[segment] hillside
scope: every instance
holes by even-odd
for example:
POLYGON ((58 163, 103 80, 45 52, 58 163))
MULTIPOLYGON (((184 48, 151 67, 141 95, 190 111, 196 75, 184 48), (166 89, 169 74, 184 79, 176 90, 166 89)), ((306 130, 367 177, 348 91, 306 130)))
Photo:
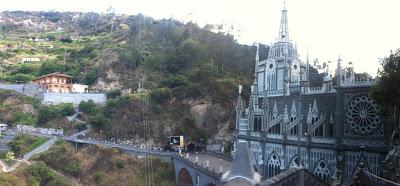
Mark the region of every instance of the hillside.
POLYGON ((63 129, 65 135, 69 135, 75 130, 80 130, 83 124, 72 123, 67 120, 66 116, 69 116, 75 113, 75 111, 72 105, 67 103, 63 104, 55 105, 45 105, 41 103, 37 98, 29 97, 13 91, 6 90, 0 89, 0 123, 5 123, 15 127, 17 124, 24 125, 31 125, 37 127, 49 127, 59 129, 63 129))
MULTIPOLYGON (((48 166, 66 175, 75 179, 80 183, 84 185, 144 185, 145 181, 144 169, 144 159, 139 159, 132 157, 125 153, 123 153, 116 149, 112 149, 99 146, 89 146, 76 150, 74 146, 64 141, 58 141, 49 151, 37 157, 37 161, 43 161, 48 166)), ((152 159, 153 166, 152 169, 154 180, 158 185, 174 185, 172 165, 157 159, 152 159)))
MULTIPOLYGON (((80 184, 85 185, 117 185, 122 186, 127 185, 145 185, 145 178, 144 169, 145 163, 144 159, 138 159, 116 149, 112 149, 99 146, 89 146, 77 149, 72 145, 64 141, 58 141, 48 151, 33 158, 28 165, 24 163, 13 171, 8 173, 0 173, 0 185, 32 185, 67 186, 80 184)), ((171 164, 160 160, 156 158, 152 158, 151 164, 147 164, 151 167, 152 177, 155 184, 164 186, 174 185, 173 169, 171 164)))
MULTIPOLYGON (((141 112, 145 95, 149 96, 149 110, 152 133, 155 140, 161 143, 169 135, 185 134, 191 141, 206 137, 230 141, 234 120, 234 102, 237 97, 237 84, 249 85, 251 81, 255 47, 238 44, 230 34, 215 31, 217 27, 212 25, 201 28, 192 23, 181 23, 172 19, 156 20, 139 14, 135 16, 90 13, 28 12, 15 11, 17 12, 2 12, 0 17, 1 39, 0 43, 1 69, 0 79, 8 83, 25 82, 35 77, 57 71, 73 76, 76 83, 89 84, 92 91, 105 91, 109 93, 109 103, 96 114, 85 113, 85 117, 95 122, 100 123, 96 135, 107 138, 115 137, 122 138, 141 138, 143 130, 141 112), (20 62, 23 57, 40 58, 35 62, 20 62), (144 93, 136 94, 140 83, 145 89, 144 93)), ((261 45, 261 57, 265 57, 268 49, 261 45)), ((248 94, 248 86, 244 92, 248 94)))

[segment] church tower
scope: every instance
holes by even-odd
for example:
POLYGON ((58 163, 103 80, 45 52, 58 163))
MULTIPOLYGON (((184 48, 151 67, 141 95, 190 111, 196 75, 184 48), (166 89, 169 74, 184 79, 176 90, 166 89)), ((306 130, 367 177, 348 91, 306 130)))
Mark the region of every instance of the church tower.
POLYGON ((271 46, 268 57, 265 64, 266 82, 265 81, 266 86, 265 88, 270 95, 277 95, 275 96, 284 95, 290 95, 289 87, 295 85, 299 86, 302 68, 307 68, 301 62, 298 57, 297 50, 292 43, 289 37, 288 20, 286 6, 285 4, 281 14, 281 18, 279 30, 278 37, 277 41, 271 46))

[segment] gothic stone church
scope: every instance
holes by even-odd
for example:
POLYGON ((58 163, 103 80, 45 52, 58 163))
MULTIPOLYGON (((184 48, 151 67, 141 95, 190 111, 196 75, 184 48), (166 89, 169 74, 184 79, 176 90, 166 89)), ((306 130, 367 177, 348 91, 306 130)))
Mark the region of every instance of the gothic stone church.
POLYGON ((251 86, 251 92, 248 109, 244 107, 244 101, 240 98, 241 86, 239 88, 239 94, 236 110, 236 140, 249 142, 250 154, 255 170, 265 179, 276 175, 292 166, 303 165, 306 169, 330 183, 342 183, 349 179, 360 164, 366 165, 369 172, 379 176, 380 164, 388 149, 387 143, 391 129, 384 125, 390 120, 379 115, 379 105, 367 94, 374 82, 371 78, 357 79, 352 68, 345 68, 340 57, 337 61, 337 68, 333 79, 328 70, 313 75, 308 60, 304 63, 300 60, 296 49, 289 38, 287 15, 287 11, 284 7, 282 13, 278 40, 269 48, 267 60, 259 60, 259 48, 258 46, 255 62, 254 82, 251 86), (315 87, 313 81, 319 81, 321 86, 315 87))

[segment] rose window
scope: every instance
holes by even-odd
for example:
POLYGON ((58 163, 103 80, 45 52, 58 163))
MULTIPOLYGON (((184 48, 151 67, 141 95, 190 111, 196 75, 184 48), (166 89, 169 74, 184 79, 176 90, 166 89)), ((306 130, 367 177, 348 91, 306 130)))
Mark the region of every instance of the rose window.
POLYGON ((381 121, 381 119, 379 115, 378 114, 379 110, 379 106, 372 99, 367 96, 359 96, 361 97, 357 97, 350 102, 347 108, 348 109, 347 116, 347 122, 352 130, 356 133, 363 135, 369 134, 377 129, 381 121))

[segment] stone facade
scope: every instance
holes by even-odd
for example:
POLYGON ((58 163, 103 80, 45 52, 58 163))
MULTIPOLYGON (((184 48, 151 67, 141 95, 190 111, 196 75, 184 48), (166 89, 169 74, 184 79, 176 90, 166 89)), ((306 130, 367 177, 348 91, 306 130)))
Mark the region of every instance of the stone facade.
POLYGON ((42 87, 47 92, 69 93, 73 92, 72 91, 72 77, 67 75, 56 72, 54 73, 48 74, 37 78, 32 80, 32 83, 42 87))
POLYGON ((255 170, 262 175, 264 179, 270 178, 294 166, 302 165, 310 172, 318 176, 329 183, 343 183, 351 177, 361 162, 366 163, 366 170, 372 174, 379 175, 381 167, 380 163, 384 158, 388 148, 387 142, 390 135, 389 120, 379 115, 379 107, 373 99, 368 96, 369 89, 374 82, 370 79, 356 79, 353 68, 342 68, 342 59, 337 59, 336 80, 334 87, 329 69, 325 69, 320 74, 322 85, 318 87, 311 87, 310 71, 311 66, 308 61, 304 62, 300 60, 296 49, 290 41, 287 26, 287 10, 283 9, 281 24, 278 41, 271 46, 266 60, 260 61, 258 47, 257 52, 254 77, 248 107, 239 95, 236 108, 236 139, 249 142, 251 159, 255 170))

